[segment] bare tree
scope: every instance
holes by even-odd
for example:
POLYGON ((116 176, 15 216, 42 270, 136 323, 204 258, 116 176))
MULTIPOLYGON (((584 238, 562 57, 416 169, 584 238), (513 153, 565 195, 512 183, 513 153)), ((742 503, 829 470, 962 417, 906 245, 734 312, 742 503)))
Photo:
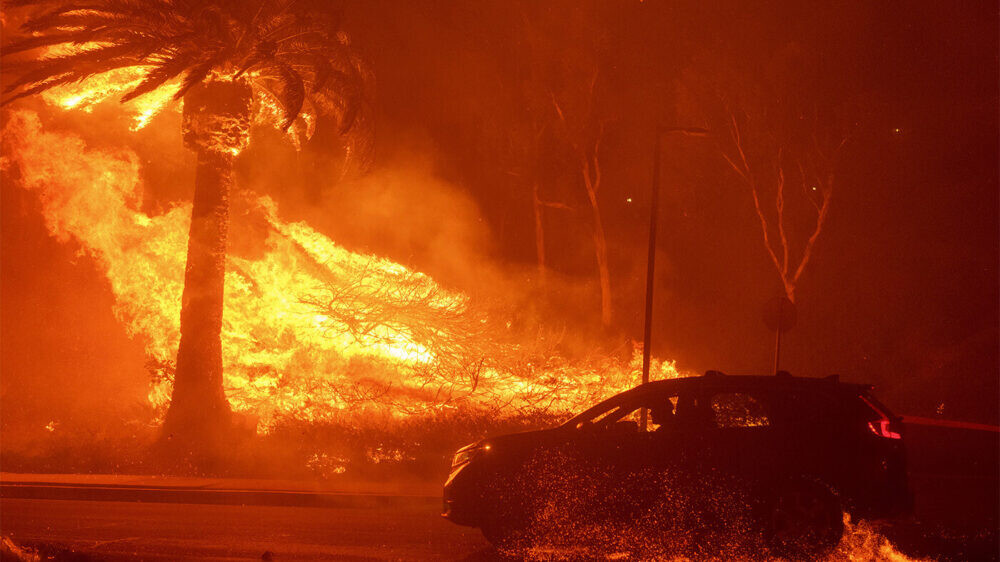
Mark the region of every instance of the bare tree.
MULTIPOLYGON (((547 285, 548 272, 545 230, 545 217, 547 209, 572 210, 570 206, 555 199, 551 199, 543 194, 544 186, 551 175, 546 173, 546 150, 551 141, 551 129, 549 120, 537 115, 539 109, 533 103, 533 94, 530 85, 526 85, 517 100, 522 109, 519 115, 508 118, 515 123, 506 130, 506 141, 501 157, 504 161, 509 175, 516 178, 522 189, 530 192, 533 219, 534 239, 539 287, 543 290, 547 285), (524 107, 532 108, 525 112, 524 107)), ((544 109, 548 109, 547 101, 544 109)))
MULTIPOLYGON (((546 126, 547 139, 552 147, 553 160, 545 165, 558 166, 574 177, 572 183, 581 186, 590 211, 588 220, 599 280, 601 323, 609 327, 613 318, 612 291, 606 232, 601 210, 602 186, 601 149, 609 120, 604 114, 605 104, 600 103, 601 79, 604 59, 600 13, 579 5, 567 5, 566 9, 554 11, 526 5, 522 23, 525 65, 528 69, 524 89, 532 117, 546 126)), ((537 195, 533 197, 536 224, 541 224, 544 209, 565 206, 548 202, 537 195)), ((536 226, 536 249, 544 264, 544 231, 536 226)))
POLYGON ((799 135, 798 142, 780 138, 773 130, 760 130, 760 115, 752 115, 745 110, 728 110, 727 134, 721 136, 720 149, 725 160, 749 189, 762 232, 764 245, 779 275, 785 294, 790 301, 795 302, 795 290, 808 263, 827 219, 834 188, 835 170, 840 153, 849 136, 845 133, 832 137, 823 134, 819 118, 815 114, 805 123, 805 135, 799 135), (808 217, 799 210, 791 212, 787 204, 791 195, 796 194, 809 203, 810 212, 808 217), (773 201, 773 211, 768 200, 773 201))
POLYGON ((601 213, 599 196, 602 185, 602 178, 600 160, 600 150, 605 132, 605 122, 594 117, 594 89, 600 70, 594 68, 583 98, 584 108, 576 124, 572 123, 563 109, 555 93, 550 92, 555 112, 559 122, 566 133, 565 138, 572 148, 578 162, 581 177, 591 211, 592 238, 595 252, 601 295, 601 318, 603 326, 609 326, 612 321, 612 298, 607 246, 607 242, 601 213))
POLYGON ((536 178, 532 183, 532 200, 533 206, 535 242, 537 265, 540 286, 544 288, 547 284, 546 248, 545 241, 544 212, 546 208, 568 210, 573 210, 570 206, 560 202, 543 199, 540 192, 540 181, 536 178))
POLYGON ((822 49, 805 49, 796 41, 769 44, 749 53, 735 53, 729 48, 709 49, 694 60, 677 81, 677 110, 686 120, 703 123, 712 132, 719 151, 750 196, 767 255, 777 273, 785 296, 794 303, 798 287, 815 254, 817 243, 829 219, 840 159, 853 133, 868 119, 866 99, 848 79, 840 79, 822 59, 822 49))

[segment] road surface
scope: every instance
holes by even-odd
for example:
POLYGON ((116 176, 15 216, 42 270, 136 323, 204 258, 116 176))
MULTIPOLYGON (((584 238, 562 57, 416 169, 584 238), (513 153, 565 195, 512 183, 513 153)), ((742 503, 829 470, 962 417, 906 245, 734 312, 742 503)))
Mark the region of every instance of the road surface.
MULTIPOLYGON (((439 518, 435 503, 427 500, 361 507, 316 507, 198 503, 36 499, 7 497, 0 500, 0 532, 20 546, 39 549, 43 554, 58 555, 56 559, 76 562, 130 560, 433 560, 482 561, 506 559, 488 545, 477 530, 453 525, 439 518)), ((862 526, 850 529, 842 545, 828 560, 907 560, 903 553, 935 560, 996 560, 996 537, 959 536, 929 528, 873 529, 862 526)), ((536 549, 529 558, 544 560, 569 560, 592 559, 599 553, 564 549, 536 549)), ((633 559, 625 553, 616 553, 608 559, 633 559)))
MULTIPOLYGON (((0 472, 0 533, 20 545, 39 548, 47 554, 64 552, 63 560, 262 560, 496 560, 502 558, 475 529, 456 526, 439 518, 439 485, 409 485, 324 489, 316 484, 97 475, 19 475, 0 472)), ((889 527, 852 527, 831 560, 906 560, 897 553, 937 560, 1000 560, 1000 541, 997 536, 1000 459, 1000 432, 959 432, 956 428, 911 427, 911 480, 917 499, 915 518, 889 527)), ((594 554, 542 550, 534 558, 547 559, 588 558, 594 554)))
POLYGON ((3 535, 10 537, 19 545, 45 545, 49 550, 67 548, 96 560, 173 560, 188 558, 214 560, 259 559, 269 551, 274 560, 487 560, 494 557, 488 544, 476 530, 457 526, 442 520, 428 502, 386 507, 352 508, 329 508, 86 501, 20 499, 0 499, 0 525, 3 535))

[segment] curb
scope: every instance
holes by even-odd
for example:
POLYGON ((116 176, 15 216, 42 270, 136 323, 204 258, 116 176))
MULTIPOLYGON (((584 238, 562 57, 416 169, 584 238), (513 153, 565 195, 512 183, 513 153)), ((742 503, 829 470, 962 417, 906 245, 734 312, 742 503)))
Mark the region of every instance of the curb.
POLYGON ((410 506, 441 508, 441 498, 434 496, 313 492, 270 490, 210 489, 121 485, 79 484, 69 485, 40 482, 0 482, 0 499, 18 499, 171 503, 272 506, 326 508, 359 508, 363 509, 410 506))

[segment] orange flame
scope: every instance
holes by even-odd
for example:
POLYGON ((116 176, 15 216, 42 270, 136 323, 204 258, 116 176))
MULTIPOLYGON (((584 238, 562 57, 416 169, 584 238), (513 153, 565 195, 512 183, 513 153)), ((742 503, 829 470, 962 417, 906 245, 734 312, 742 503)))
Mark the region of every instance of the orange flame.
MULTIPOLYGON (((117 98, 136 86, 144 79, 150 70, 148 66, 131 66, 92 76, 80 82, 58 86, 45 91, 40 95, 47 103, 66 109, 78 109, 88 112, 92 110, 94 106, 111 98, 117 98)), ((124 104, 134 120, 130 130, 136 131, 145 127, 151 119, 169 105, 180 86, 179 81, 173 81, 124 104)), ((50 47, 45 52, 45 57, 68 55, 101 47, 100 43, 91 42, 82 44, 63 44, 50 47)))
MULTIPOLYGON (((468 297, 439 287, 433 279, 384 258, 350 252, 306 224, 282 222, 273 201, 263 196, 256 204, 271 228, 262 258, 228 257, 223 334, 225 386, 232 409, 259 416, 261 432, 283 417, 326 422, 361 413, 400 417, 466 406, 499 409, 500 415, 542 407, 559 411, 574 410, 636 383, 642 363, 638 353, 628 366, 606 357, 575 365, 552 355, 513 367, 492 361, 482 362, 473 377, 455 370, 427 338, 419 339, 414 333, 429 328, 414 322, 433 322, 436 312, 468 312, 468 297), (381 322, 359 332, 343 314, 325 314, 310 303, 329 289, 349 286, 369 299, 404 299, 413 294, 428 296, 422 303, 429 312, 416 320, 381 322)), ((104 269, 116 298, 115 313, 132 336, 141 338, 151 362, 163 366, 149 393, 150 404, 162 409, 168 402, 171 388, 170 368, 178 347, 180 304, 191 205, 177 205, 161 215, 149 215, 138 209, 141 187, 138 159, 132 152, 95 150, 73 135, 44 131, 36 114, 16 112, 3 133, 15 148, 3 166, 18 165, 23 186, 39 195, 49 231, 62 241, 74 240, 104 269)), ((654 379, 678 376, 673 362, 654 362, 654 379)), ((520 345, 502 348, 516 354, 520 345)))
MULTIPOLYGON (((41 97, 48 104, 65 109, 79 109, 89 113, 97 105, 110 99, 117 99, 141 83, 151 70, 150 66, 140 65, 120 68, 92 76, 79 82, 57 86, 42 92, 41 97)), ((124 104, 126 111, 131 115, 133 123, 130 129, 135 132, 148 125, 152 118, 169 106, 176 111, 180 110, 183 102, 171 103, 181 84, 179 80, 175 79, 124 104)), ((276 128, 284 119, 279 103, 273 96, 265 91, 259 91, 257 103, 257 121, 272 123, 276 128)), ((311 112, 304 111, 287 133, 292 143, 299 149, 303 138, 310 138, 315 130, 316 118, 311 112)), ((73 54, 101 47, 101 43, 89 42, 81 44, 65 43, 46 48, 43 58, 73 54)))

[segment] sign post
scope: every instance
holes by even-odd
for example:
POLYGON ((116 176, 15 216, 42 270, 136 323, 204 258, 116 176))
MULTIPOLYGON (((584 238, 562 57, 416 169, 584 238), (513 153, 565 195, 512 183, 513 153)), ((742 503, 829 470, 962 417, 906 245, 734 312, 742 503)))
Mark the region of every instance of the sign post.
POLYGON ((795 326, 797 319, 797 313, 795 304, 785 296, 781 296, 773 298, 766 303, 763 312, 763 320, 766 326, 775 333, 774 371, 775 375, 779 372, 780 360, 781 334, 790 330, 795 326))

